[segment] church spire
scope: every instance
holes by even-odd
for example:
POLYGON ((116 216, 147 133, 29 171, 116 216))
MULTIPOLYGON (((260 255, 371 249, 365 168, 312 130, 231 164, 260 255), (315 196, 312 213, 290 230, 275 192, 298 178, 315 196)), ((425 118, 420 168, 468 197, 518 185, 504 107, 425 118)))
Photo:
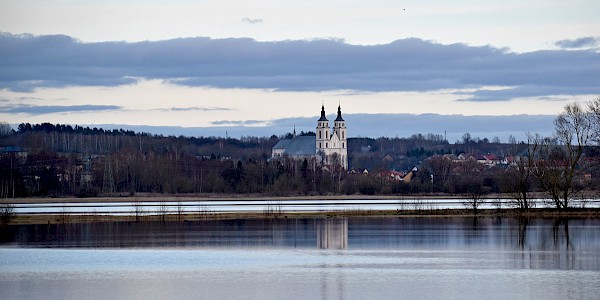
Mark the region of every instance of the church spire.
POLYGON ((325 115, 325 112, 324 105, 322 105, 321 116, 319 120, 317 121, 328 121, 325 115))
POLYGON ((338 106, 337 119, 336 117, 335 122, 342 121, 344 121, 341 114, 341 105, 338 106))

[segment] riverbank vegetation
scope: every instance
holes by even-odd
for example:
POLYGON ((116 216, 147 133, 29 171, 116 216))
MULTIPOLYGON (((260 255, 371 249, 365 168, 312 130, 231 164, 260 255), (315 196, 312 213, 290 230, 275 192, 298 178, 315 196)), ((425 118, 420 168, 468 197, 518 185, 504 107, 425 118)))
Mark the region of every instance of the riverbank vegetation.
POLYGON ((0 198, 31 197, 67 197, 134 196, 139 194, 180 195, 222 195, 227 194, 281 196, 342 195, 457 195, 465 198, 465 205, 476 211, 484 195, 502 193, 514 199, 514 207, 530 209, 529 192, 544 193, 559 210, 570 207, 569 200, 600 189, 600 129, 600 97, 584 106, 569 103, 555 121, 556 135, 544 137, 531 133, 526 141, 517 141, 513 138, 507 143, 501 143, 498 138, 474 138, 467 132, 461 141, 451 144, 439 134, 416 134, 407 138, 352 138, 348 141, 350 171, 335 165, 322 165, 314 159, 295 160, 287 157, 271 161, 271 148, 284 136, 231 138, 167 136, 57 124, 20 124, 16 130, 0 130, 0 198))

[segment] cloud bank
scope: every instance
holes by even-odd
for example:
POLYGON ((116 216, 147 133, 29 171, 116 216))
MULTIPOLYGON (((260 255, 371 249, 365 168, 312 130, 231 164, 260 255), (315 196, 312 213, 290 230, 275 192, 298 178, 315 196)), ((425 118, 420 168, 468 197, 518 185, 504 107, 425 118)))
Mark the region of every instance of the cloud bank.
POLYGON ((229 111, 234 110, 229 108, 215 107, 172 107, 170 108, 165 108, 153 109, 153 110, 169 112, 167 111, 197 111, 208 112, 225 111, 229 111))
MULTIPOLYGON (((445 135, 450 143, 460 140, 463 134, 468 132, 474 137, 491 139, 497 135, 503 142, 507 142, 510 134, 520 140, 525 140, 527 132, 539 133, 545 136, 552 136, 554 115, 473 116, 453 115, 425 114, 343 114, 348 126, 348 136, 353 137, 407 137, 419 133, 424 134, 431 133, 445 135)), ((211 127, 143 126, 106 124, 99 126, 107 129, 120 128, 165 135, 206 136, 223 136, 227 135, 231 137, 283 135, 296 129, 298 133, 302 131, 315 131, 317 116, 306 118, 286 118, 273 120, 231 121, 224 120, 215 122, 211 127)), ((335 118, 335 115, 330 115, 330 120, 335 118)))
POLYGON ((73 105, 67 106, 45 105, 8 105, 8 106, 0 108, 0 113, 10 113, 35 115, 39 115, 57 113, 84 112, 102 111, 115 110, 119 110, 123 108, 121 106, 111 105, 73 105))
POLYGON ((600 41, 600 38, 594 37, 584 37, 576 39, 569 40, 571 39, 561 40, 556 42, 555 45, 561 48, 568 49, 573 49, 590 47, 594 47, 598 45, 600 41))
MULTIPOLYGON (((390 91, 430 91, 442 89, 479 88, 485 86, 500 86, 506 88, 498 90, 481 90, 465 97, 465 101, 498 101, 524 97, 600 94, 600 53, 589 50, 549 50, 524 53, 515 53, 487 46, 477 47, 460 44, 445 45, 414 38, 398 40, 388 44, 367 46, 351 45, 339 40, 304 40, 269 42, 260 42, 250 39, 212 39, 204 37, 130 43, 122 42, 84 43, 65 35, 32 36, 3 33, 0 37, 0 87, 16 91, 29 91, 41 87, 86 86, 116 86, 134 83, 140 78, 157 79, 180 85, 222 88, 252 88, 295 91, 347 90, 373 92, 390 91)), ((561 41, 556 44, 571 48, 591 43, 585 40, 561 41)))

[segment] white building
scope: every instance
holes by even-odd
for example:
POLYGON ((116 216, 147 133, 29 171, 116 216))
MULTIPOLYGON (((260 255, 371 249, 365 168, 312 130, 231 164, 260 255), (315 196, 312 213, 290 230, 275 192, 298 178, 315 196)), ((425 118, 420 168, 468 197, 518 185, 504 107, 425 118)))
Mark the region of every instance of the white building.
POLYGON ((341 112, 341 107, 338 105, 338 110, 337 117, 334 122, 333 133, 329 126, 329 122, 325 115, 325 110, 323 105, 320 118, 317 122, 316 136, 295 136, 291 139, 280 140, 272 149, 272 158, 276 158, 286 156, 297 159, 310 158, 314 157, 319 161, 326 165, 332 165, 337 164, 341 165, 344 169, 348 170, 347 135, 346 123, 342 117, 341 112))

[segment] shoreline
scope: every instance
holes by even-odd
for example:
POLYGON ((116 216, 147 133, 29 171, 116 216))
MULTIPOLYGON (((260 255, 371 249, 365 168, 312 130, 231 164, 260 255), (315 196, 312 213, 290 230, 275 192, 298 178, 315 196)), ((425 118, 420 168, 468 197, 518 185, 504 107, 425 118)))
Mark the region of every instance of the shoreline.
POLYGON ((188 222, 257 219, 291 219, 314 218, 348 218, 352 217, 381 218, 475 218, 485 217, 528 218, 600 218, 600 208, 575 208, 564 210, 559 210, 548 208, 535 208, 528 210, 523 210, 515 208, 505 209, 479 209, 476 214, 470 209, 409 210, 370 210, 327 212, 268 212, 216 213, 187 213, 183 214, 171 213, 165 215, 151 214, 141 216, 125 215, 82 214, 74 215, 60 214, 14 215, 8 226, 35 225, 45 224, 50 225, 59 225, 83 223, 106 223, 129 222, 188 222))
MULTIPOLYGON (((464 195, 448 194, 421 194, 399 195, 338 195, 278 196, 254 194, 180 194, 176 195, 170 194, 141 194, 132 196, 128 195, 119 195, 81 198, 77 197, 38 197, 16 198, 4 198, 1 202, 12 204, 31 204, 54 203, 91 203, 138 202, 181 202, 204 201, 233 201, 237 200, 254 201, 272 201, 295 200, 392 200, 443 199, 463 199, 468 197, 464 195)), ((490 194, 482 197, 482 199, 513 199, 510 194, 490 194)), ((542 193, 530 193, 529 199, 547 199, 548 197, 542 193)), ((585 198, 600 198, 597 193, 590 193, 582 196, 585 198)))
MULTIPOLYGON (((95 197, 81 198, 75 197, 53 198, 47 197, 15 198, 5 198, 6 203, 17 204, 59 203, 103 203, 126 202, 168 202, 166 203, 179 202, 210 201, 218 202, 221 201, 234 201, 238 200, 251 201, 268 201, 299 200, 365 200, 416 199, 422 199, 426 198, 433 199, 458 199, 465 198, 458 195, 450 195, 446 196, 436 195, 418 195, 400 196, 396 195, 392 196, 356 195, 291 196, 271 196, 249 195, 206 195, 202 196, 196 195, 146 195, 144 196, 125 196, 95 197)), ((509 199, 510 197, 491 197, 488 199, 509 199)))
MULTIPOLYGON (((460 208, 450 209, 423 209, 367 210, 363 209, 339 211, 299 212, 272 211, 266 212, 230 212, 226 213, 212 212, 179 213, 172 211, 164 215, 153 213, 146 213, 142 215, 111 215, 99 213, 92 213, 72 214, 66 213, 14 214, 8 225, 60 224, 73 223, 157 221, 175 221, 188 222, 210 220, 255 219, 320 218, 355 217, 512 217, 535 218, 600 218, 600 208, 572 208, 565 210, 558 210, 554 208, 532 208, 528 210, 524 210, 517 208, 507 208, 479 209, 476 214, 472 209, 460 208)), ((16 205, 22 204, 107 203, 125 202, 134 205, 138 202, 149 202, 170 204, 202 201, 207 202, 234 201, 239 200, 250 201, 266 201, 270 202, 302 200, 337 200, 341 202, 353 200, 365 200, 370 201, 387 200, 452 199, 465 199, 464 195, 444 195, 440 194, 406 195, 331 195, 278 197, 255 194, 242 194, 228 195, 224 194, 182 195, 141 194, 133 196, 122 196, 79 198, 74 197, 56 198, 37 197, 27 198, 4 198, 1 202, 16 205)), ((481 199, 512 199, 509 194, 490 194, 481 199)), ((543 193, 530 193, 530 199, 547 199, 543 193)), ((598 198, 598 195, 591 193, 585 196, 598 198)))

